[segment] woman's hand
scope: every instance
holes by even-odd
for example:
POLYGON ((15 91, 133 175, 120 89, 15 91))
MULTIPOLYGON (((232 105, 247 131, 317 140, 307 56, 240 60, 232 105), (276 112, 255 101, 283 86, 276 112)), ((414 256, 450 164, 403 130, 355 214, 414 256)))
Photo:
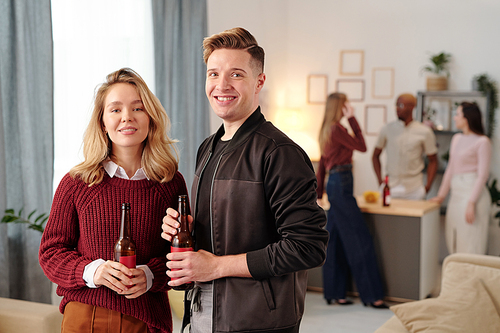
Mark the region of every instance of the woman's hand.
POLYGON ((94 284, 97 286, 105 286, 121 295, 124 295, 128 298, 135 298, 143 294, 147 291, 147 280, 145 272, 141 269, 129 268, 118 262, 108 260, 98 267, 94 275, 94 284))
POLYGON ((347 101, 346 101, 343 106, 342 111, 345 117, 348 118, 353 117, 354 115, 354 109, 351 104, 347 101))
POLYGON ((469 202, 468 203, 466 209, 465 216, 466 222, 472 225, 475 220, 475 203, 469 202))
MULTIPOLYGON (((167 208, 167 215, 163 219, 162 230, 161 237, 168 241, 171 241, 173 236, 177 234, 177 230, 180 226, 180 224, 177 220, 179 213, 175 210, 171 208, 167 208)), ((193 217, 189 215, 188 216, 189 229, 192 230, 193 217)))

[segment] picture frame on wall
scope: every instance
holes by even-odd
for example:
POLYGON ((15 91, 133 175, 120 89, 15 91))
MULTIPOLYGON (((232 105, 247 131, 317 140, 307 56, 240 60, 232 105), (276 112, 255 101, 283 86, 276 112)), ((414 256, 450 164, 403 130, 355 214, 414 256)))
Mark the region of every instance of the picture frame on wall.
POLYGON ((364 71, 364 51, 360 50, 341 50, 340 53, 340 68, 339 73, 342 75, 363 75, 364 71))
POLYGON ((365 115, 364 119, 365 123, 364 122, 365 134, 368 136, 378 136, 380 130, 387 122, 387 109, 386 105, 366 105, 364 111, 365 115))
POLYGON ((313 74, 308 76, 307 91, 307 102, 310 104, 322 104, 326 103, 326 100, 328 92, 328 76, 325 74, 313 74))
POLYGON ((394 68, 386 67, 384 68, 381 67, 377 68, 372 68, 372 98, 379 99, 392 99, 394 96, 394 68))
POLYGON ((364 80, 360 79, 338 79, 336 82, 336 91, 346 94, 349 100, 353 102, 360 102, 364 101, 365 91, 364 80))

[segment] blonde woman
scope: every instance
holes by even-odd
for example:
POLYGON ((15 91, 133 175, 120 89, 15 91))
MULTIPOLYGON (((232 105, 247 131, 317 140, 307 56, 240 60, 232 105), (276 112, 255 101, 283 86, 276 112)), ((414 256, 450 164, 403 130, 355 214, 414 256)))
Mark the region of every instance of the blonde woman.
POLYGON ((57 293, 63 297, 59 308, 64 315, 62 332, 107 332, 108 326, 121 327, 121 332, 172 332, 172 322, 167 293, 166 256, 169 244, 161 238, 159 233, 164 213, 168 207, 175 207, 178 194, 188 194, 184 179, 178 171, 177 153, 173 141, 167 135, 169 120, 163 107, 140 76, 131 69, 123 68, 108 75, 105 83, 100 86, 96 93, 93 112, 84 139, 84 161, 75 167, 61 180, 54 197, 49 219, 41 241, 39 256, 40 264, 48 278, 58 285, 57 293), (126 202, 131 204, 132 237, 137 247, 137 268, 130 269, 118 262, 113 261, 113 246, 119 236, 120 205, 126 202))
POLYGON ((318 199, 322 198, 323 194, 326 170, 329 174, 326 190, 330 206, 328 213, 327 229, 330 235, 327 251, 327 257, 323 269, 324 297, 329 305, 334 301, 341 305, 353 304, 350 300, 346 299, 346 291, 348 271, 353 275, 362 302, 375 308, 383 309, 388 307, 383 301, 383 289, 378 268, 372 239, 353 194, 352 157, 354 149, 365 153, 366 149, 365 142, 358 123, 354 115, 354 110, 349 103, 345 94, 339 93, 332 93, 327 100, 324 118, 319 137, 321 157, 317 174, 318 187, 317 191, 318 199), (341 125, 340 121, 345 115, 354 133, 354 137, 350 135, 345 127, 341 125))
POLYGON ((481 113, 476 103, 463 102, 457 109, 454 119, 456 128, 462 132, 455 134, 452 138, 450 146, 450 159, 437 195, 431 201, 442 203, 450 191, 450 197, 446 212, 445 235, 446 242, 449 253, 457 252, 479 254, 486 254, 487 250, 488 225, 491 200, 485 185, 489 176, 491 156, 491 142, 484 134, 481 113))

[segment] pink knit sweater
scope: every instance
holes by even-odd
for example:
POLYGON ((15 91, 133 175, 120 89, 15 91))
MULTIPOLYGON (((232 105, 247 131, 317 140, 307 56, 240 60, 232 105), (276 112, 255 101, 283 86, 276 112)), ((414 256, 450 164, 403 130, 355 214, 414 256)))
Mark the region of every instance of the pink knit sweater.
POLYGON ((162 220, 168 207, 176 207, 178 194, 187 194, 186 182, 179 172, 169 183, 162 183, 146 180, 126 180, 115 177, 111 178, 106 174, 103 181, 97 185, 89 186, 80 180, 71 178, 68 174, 62 179, 55 194, 49 218, 41 242, 39 254, 40 265, 49 279, 58 285, 57 294, 64 297, 59 308, 63 314, 65 305, 71 300, 110 309, 135 317, 147 323, 150 332, 172 332, 172 319, 167 293, 166 255, 171 245, 160 237, 162 220), (153 285, 149 291, 135 299, 127 299, 106 287, 92 288, 87 287, 83 278, 84 267, 96 259, 113 260, 114 245, 119 236, 121 204, 127 202, 131 204, 132 238, 137 246, 137 265, 146 264, 154 274, 153 285))

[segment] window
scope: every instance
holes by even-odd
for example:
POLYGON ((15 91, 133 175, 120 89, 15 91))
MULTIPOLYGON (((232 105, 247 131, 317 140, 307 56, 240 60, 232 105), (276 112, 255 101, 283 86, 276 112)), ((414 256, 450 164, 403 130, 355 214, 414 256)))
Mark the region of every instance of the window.
POLYGON ((92 112, 94 91, 97 86, 105 80, 106 75, 122 67, 129 67, 138 72, 154 93, 154 63, 151 1, 119 0, 88 0, 84 1, 70 0, 52 0, 52 15, 54 50, 54 191, 62 178, 73 166, 83 161, 83 136, 92 112))

